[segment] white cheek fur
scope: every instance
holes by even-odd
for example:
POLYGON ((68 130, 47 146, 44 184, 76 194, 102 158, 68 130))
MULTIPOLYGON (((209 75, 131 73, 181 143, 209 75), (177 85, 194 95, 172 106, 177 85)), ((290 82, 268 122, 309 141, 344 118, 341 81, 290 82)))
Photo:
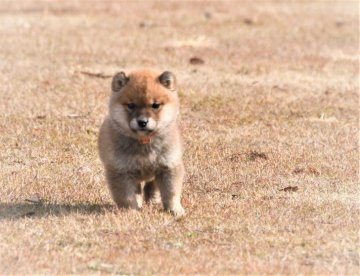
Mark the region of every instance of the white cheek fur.
POLYGON ((117 106, 113 106, 110 110, 110 115, 113 120, 119 125, 120 125, 122 129, 126 130, 130 130, 128 124, 127 117, 127 113, 125 109, 122 105, 115 105, 117 106))
POLYGON ((149 120, 148 124, 148 128, 150 129, 154 129, 156 126, 156 121, 152 118, 147 119, 149 120))
POLYGON ((136 118, 135 118, 131 120, 130 123, 130 128, 135 129, 139 128, 138 127, 138 124, 136 118))
POLYGON ((172 105, 164 105, 161 111, 161 114, 160 119, 158 124, 159 128, 163 128, 167 126, 172 122, 175 120, 176 120, 178 111, 176 107, 172 105))

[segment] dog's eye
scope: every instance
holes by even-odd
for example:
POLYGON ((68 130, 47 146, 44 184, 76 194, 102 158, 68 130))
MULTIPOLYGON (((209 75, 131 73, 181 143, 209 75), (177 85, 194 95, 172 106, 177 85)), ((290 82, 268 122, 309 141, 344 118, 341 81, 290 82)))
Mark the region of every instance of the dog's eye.
POLYGON ((129 103, 128 102, 127 107, 129 110, 134 110, 136 107, 137 106, 133 103, 129 103))
POLYGON ((159 109, 160 108, 160 104, 158 103, 153 103, 152 106, 153 109, 159 109))

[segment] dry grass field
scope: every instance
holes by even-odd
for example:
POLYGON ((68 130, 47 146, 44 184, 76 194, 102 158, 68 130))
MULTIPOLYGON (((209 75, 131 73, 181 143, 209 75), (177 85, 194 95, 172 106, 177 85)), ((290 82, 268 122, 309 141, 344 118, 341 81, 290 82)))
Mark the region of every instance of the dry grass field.
POLYGON ((359 9, 357 1, 327 2, 184 2, 49 1, 0 1, 0 274, 56 273, 169 274, 271 274, 275 273, 298 274, 359 274, 359 9), (170 70, 177 74, 181 99, 181 126, 184 136, 186 176, 182 201, 188 215, 179 221, 161 210, 161 206, 145 206, 141 212, 118 210, 114 207, 107 189, 96 145, 99 126, 105 115, 110 88, 110 75, 117 71, 144 67, 170 70))

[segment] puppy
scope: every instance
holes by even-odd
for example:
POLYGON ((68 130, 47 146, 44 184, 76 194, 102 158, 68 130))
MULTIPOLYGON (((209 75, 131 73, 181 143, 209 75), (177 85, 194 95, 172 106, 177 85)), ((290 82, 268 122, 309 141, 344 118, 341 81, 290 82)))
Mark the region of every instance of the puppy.
POLYGON ((146 202, 162 202, 164 209, 171 212, 176 217, 182 216, 185 212, 180 201, 181 197, 184 169, 182 158, 182 144, 180 131, 178 127, 179 101, 176 89, 175 76, 170 72, 158 73, 146 70, 133 71, 128 77, 124 72, 116 73, 112 80, 112 91, 109 104, 109 112, 101 127, 98 142, 99 154, 105 169, 107 183, 113 199, 118 207, 137 209, 141 208, 143 196, 146 202))

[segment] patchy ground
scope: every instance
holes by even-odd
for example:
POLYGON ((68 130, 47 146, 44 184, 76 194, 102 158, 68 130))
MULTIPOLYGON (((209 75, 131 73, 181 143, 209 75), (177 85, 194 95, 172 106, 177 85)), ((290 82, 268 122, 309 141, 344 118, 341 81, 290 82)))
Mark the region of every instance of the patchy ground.
POLYGON ((2 1, 0 8, 0 97, 0 273, 119 273, 124 274, 217 273, 359 273, 359 143, 359 11, 357 2, 299 3, 180 2, 44 1, 2 1), (182 102, 182 127, 186 151, 184 159, 187 171, 182 202, 188 213, 186 218, 176 221, 158 206, 146 207, 141 212, 119 211, 114 208, 104 181, 103 170, 97 154, 96 143, 99 126, 105 114, 110 85, 109 76, 116 71, 144 67, 171 70, 177 74, 182 102))

